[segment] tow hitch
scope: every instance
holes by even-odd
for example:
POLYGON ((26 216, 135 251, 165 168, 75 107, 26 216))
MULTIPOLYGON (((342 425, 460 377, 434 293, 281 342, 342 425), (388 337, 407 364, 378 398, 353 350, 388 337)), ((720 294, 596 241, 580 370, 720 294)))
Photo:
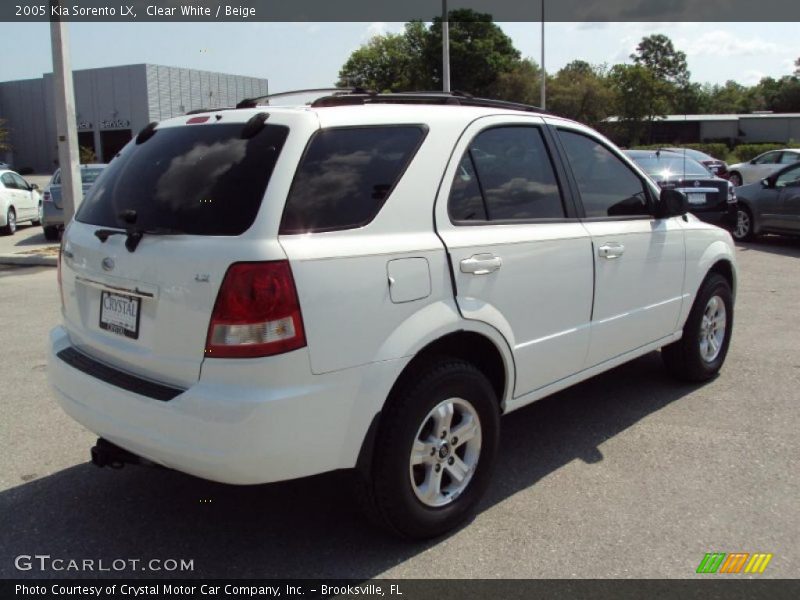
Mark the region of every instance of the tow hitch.
POLYGON ((158 467, 159 465, 130 452, 100 437, 95 446, 91 448, 91 462, 98 467, 103 467, 107 466, 116 469, 120 469, 126 464, 136 464, 146 466, 158 467))

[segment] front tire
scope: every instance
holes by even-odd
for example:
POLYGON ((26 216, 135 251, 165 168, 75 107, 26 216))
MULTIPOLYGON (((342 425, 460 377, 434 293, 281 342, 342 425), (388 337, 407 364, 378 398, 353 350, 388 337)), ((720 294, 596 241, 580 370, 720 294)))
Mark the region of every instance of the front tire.
POLYGON ((383 412, 375 441, 371 468, 362 477, 361 493, 369 515, 379 524, 402 537, 420 539, 436 537, 458 526, 471 516, 489 484, 497 452, 499 433, 499 404, 491 384, 479 370, 468 362, 454 358, 440 358, 404 378, 389 400, 383 412))
POLYGON ((747 207, 740 205, 737 211, 737 222, 732 234, 734 239, 741 242, 752 241, 755 237, 753 229, 753 218, 752 213, 747 207))
POLYGON ((41 202, 39 202, 38 207, 37 218, 31 222, 32 225, 37 226, 41 225, 43 216, 43 206, 41 202))
POLYGON ((13 208, 9 208, 6 217, 6 226, 0 228, 0 233, 7 235, 13 235, 16 231, 17 227, 16 220, 16 214, 13 208))
POLYGON ((682 339, 662 348, 662 357, 669 372, 679 379, 694 382, 704 382, 716 376, 725 361, 732 333, 733 319, 733 299, 730 285, 726 279, 717 273, 712 273, 705 280, 698 293, 691 311, 684 327, 682 339))

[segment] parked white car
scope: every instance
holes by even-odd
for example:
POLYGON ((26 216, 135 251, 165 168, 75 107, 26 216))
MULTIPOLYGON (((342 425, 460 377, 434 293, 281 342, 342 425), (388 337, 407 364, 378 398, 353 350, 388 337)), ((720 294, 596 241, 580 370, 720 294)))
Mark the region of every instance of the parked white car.
POLYGON ((669 371, 687 380, 712 379, 724 363, 732 331, 736 269, 731 235, 688 214, 686 197, 676 190, 662 190, 607 139, 583 125, 507 103, 443 95, 351 95, 323 97, 310 106, 231 109, 170 119, 144 129, 101 174, 63 236, 59 275, 64 323, 50 333, 49 379, 64 410, 100 437, 92 457, 97 465, 148 461, 220 482, 250 484, 278 481, 340 469, 354 469, 371 516, 397 534, 415 539, 439 535, 468 519, 488 485, 498 448, 500 416, 660 347, 669 371))
POLYGON ((788 165, 800 161, 800 149, 785 149, 781 150, 775 150, 766 152, 754 158, 748 162, 739 163, 729 166, 728 170, 730 174, 729 180, 736 186, 746 185, 767 178, 773 173, 783 168, 788 165))
POLYGON ((31 184, 14 171, 0 169, 0 234, 12 235, 16 232, 17 224, 27 222, 37 225, 41 223, 42 215, 42 203, 37 184, 31 184))

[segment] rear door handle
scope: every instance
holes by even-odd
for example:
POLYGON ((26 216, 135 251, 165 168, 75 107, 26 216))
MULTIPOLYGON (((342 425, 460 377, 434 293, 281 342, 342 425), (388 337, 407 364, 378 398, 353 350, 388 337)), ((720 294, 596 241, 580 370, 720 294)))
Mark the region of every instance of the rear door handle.
POLYGON ((625 247, 621 243, 611 242, 606 244, 602 245, 598 248, 598 256, 604 258, 609 259, 613 259, 621 257, 624 253, 625 247))
POLYGON ((502 265, 502 259, 489 253, 477 254, 465 259, 461 260, 460 265, 461 272, 477 275, 484 275, 499 270, 502 265))

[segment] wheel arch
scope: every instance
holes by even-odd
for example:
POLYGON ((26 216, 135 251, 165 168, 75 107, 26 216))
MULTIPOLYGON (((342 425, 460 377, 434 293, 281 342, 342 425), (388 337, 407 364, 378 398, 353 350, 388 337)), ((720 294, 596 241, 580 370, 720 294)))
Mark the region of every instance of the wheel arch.
MULTIPOLYGON (((515 375, 513 358, 509 348, 500 334, 482 322, 464 320, 459 328, 444 332, 421 347, 405 365, 395 379, 385 400, 384 405, 424 362, 438 356, 444 356, 460 358, 471 363, 486 376, 496 393, 501 413, 505 411, 506 400, 512 396, 515 375)), ((373 417, 362 442, 356 461, 356 469, 367 473, 371 467, 371 460, 375 441, 380 424, 383 406, 373 417)))

